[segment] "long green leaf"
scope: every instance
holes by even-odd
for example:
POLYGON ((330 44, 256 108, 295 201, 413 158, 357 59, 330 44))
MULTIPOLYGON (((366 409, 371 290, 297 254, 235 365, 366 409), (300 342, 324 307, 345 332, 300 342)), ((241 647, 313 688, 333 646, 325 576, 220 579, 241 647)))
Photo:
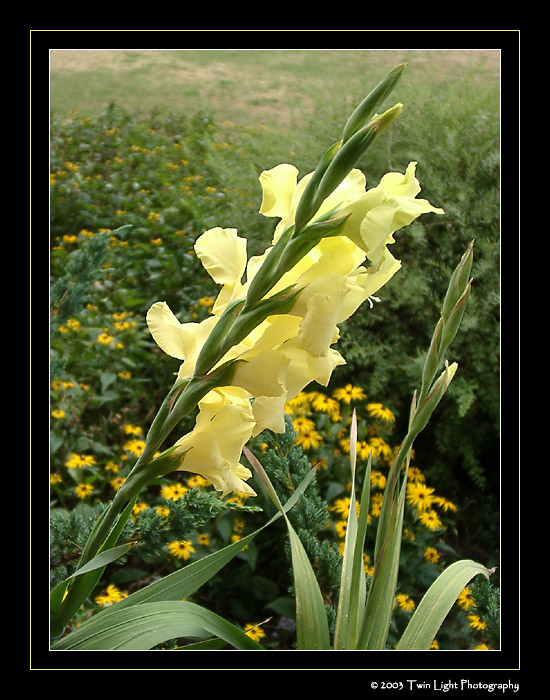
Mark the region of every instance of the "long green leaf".
POLYGON ((358 649, 385 649, 394 603, 399 565, 405 495, 405 478, 398 496, 394 500, 390 511, 389 522, 385 538, 378 558, 375 562, 374 571, 365 608, 363 623, 358 642, 358 649))
POLYGON ((148 603, 118 610, 108 617, 95 616, 75 630, 72 634, 60 640, 53 646, 57 650, 147 650, 169 639, 181 637, 188 638, 207 639, 215 635, 239 650, 263 650, 263 647, 246 635, 243 631, 217 615, 193 603, 182 601, 166 601, 154 603, 148 603))
POLYGON ((488 578, 494 572, 471 560, 461 560, 449 566, 432 584, 422 599, 407 626, 397 646, 397 650, 424 650, 429 649, 440 627, 462 590, 473 577, 479 574, 483 574, 488 578))
POLYGON ((370 489, 371 456, 369 456, 360 502, 360 515, 358 519, 355 495, 356 471, 356 453, 357 431, 356 413, 354 409, 350 433, 350 463, 352 475, 352 482, 350 508, 347 522, 338 608, 334 636, 334 649, 354 649, 362 622, 365 604, 366 588, 366 583, 363 559, 363 552, 368 516, 370 489))
POLYGON ((298 536, 285 515, 285 517, 290 539, 294 580, 296 597, 296 608, 297 642, 298 650, 325 650, 330 649, 330 636, 327 616, 321 592, 306 552, 298 536))
MULTIPOLYGON (((213 576, 231 560, 262 531, 280 517, 285 512, 293 507, 314 476, 313 471, 303 481, 282 508, 284 512, 277 512, 268 522, 252 533, 218 551, 192 563, 136 592, 115 604, 117 609, 154 601, 181 600, 189 596, 213 576)), ((101 615, 108 614, 114 610, 114 606, 101 611, 101 615)))
MULTIPOLYGON (((245 448, 246 456, 265 488, 270 498, 285 518, 290 540, 296 602, 297 645, 300 650, 323 650, 330 649, 330 635, 327 616, 321 592, 306 552, 298 536, 292 526, 269 478, 258 459, 250 451, 245 448)), ((302 484, 307 480, 310 481, 315 471, 312 470, 302 484)))
MULTIPOLYGON (((60 584, 50 592, 50 609, 51 633, 54 638, 62 632, 65 626, 97 584, 103 572, 105 564, 84 573, 80 572, 69 582, 68 592, 62 603, 59 599, 60 584)), ((132 512, 135 499, 129 502, 99 550, 100 556, 114 546, 132 512)), ((96 526, 96 530, 101 522, 101 517, 96 526)))
POLYGON ((130 542, 101 552, 90 560, 87 564, 76 570, 69 578, 73 578, 95 570, 99 568, 103 569, 106 566, 122 556, 133 547, 134 542, 130 542))

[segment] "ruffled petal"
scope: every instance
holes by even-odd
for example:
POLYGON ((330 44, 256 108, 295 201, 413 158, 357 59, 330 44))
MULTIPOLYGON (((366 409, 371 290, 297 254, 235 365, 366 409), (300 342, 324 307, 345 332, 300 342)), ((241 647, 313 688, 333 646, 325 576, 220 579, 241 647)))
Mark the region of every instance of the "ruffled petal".
POLYGON ((216 227, 207 231, 200 236, 195 243, 195 250, 203 265, 214 281, 218 284, 234 284, 241 279, 247 264, 247 255, 246 251, 247 240, 237 235, 237 229, 216 227))
POLYGON ((181 324, 170 309, 166 302, 163 301, 154 303, 147 312, 146 319, 147 323, 152 336, 155 341, 164 352, 172 357, 182 360, 189 356, 192 352, 195 344, 194 337, 199 324, 193 323, 181 324))
POLYGON ((262 188, 263 196, 261 206, 259 212, 265 216, 274 217, 286 218, 290 209, 297 182, 298 170, 295 166, 284 163, 261 173, 259 180, 262 188))

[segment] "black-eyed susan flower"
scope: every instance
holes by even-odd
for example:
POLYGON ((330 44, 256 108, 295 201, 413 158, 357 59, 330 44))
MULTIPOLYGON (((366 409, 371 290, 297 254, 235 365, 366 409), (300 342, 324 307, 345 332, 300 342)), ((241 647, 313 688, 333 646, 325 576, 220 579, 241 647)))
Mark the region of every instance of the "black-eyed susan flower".
POLYGON ((345 387, 335 389, 333 393, 333 397, 337 400, 349 404, 353 401, 359 401, 365 399, 366 397, 364 390, 360 387, 354 386, 351 384, 346 384, 345 387))
POLYGON ((161 497, 167 500, 177 500, 190 490, 189 488, 181 484, 176 482, 177 483, 162 486, 160 491, 161 497))
POLYGON ((69 459, 65 462, 65 466, 70 469, 77 469, 84 468, 90 466, 94 466, 96 463, 95 457, 92 455, 81 455, 76 453, 72 453, 69 459))
POLYGON ((323 441, 322 435, 314 429, 304 429, 296 436, 296 444, 306 451, 311 449, 315 449, 319 447, 323 441))
POLYGON ((487 623, 481 619, 479 615, 473 614, 469 614, 468 619, 470 627, 476 630, 483 630, 487 628, 487 623))
POLYGON ((472 607, 476 607, 475 601, 472 596, 471 588, 465 587, 459 595, 457 599, 457 603, 462 609, 466 610, 472 607))
POLYGON ((407 501, 412 505, 420 512, 429 509, 432 505, 435 497, 433 496, 435 489, 427 486, 421 482, 413 482, 407 484, 407 501))
POLYGON ((93 493, 93 485, 85 483, 81 483, 76 486, 74 490, 75 494, 78 498, 83 499, 87 497, 93 493))
POLYGON ((261 639, 265 637, 265 631, 258 625, 247 625, 245 628, 245 634, 258 643, 261 639))
POLYGON ((381 472, 377 470, 372 470, 370 476, 371 486, 384 489, 386 485, 386 476, 381 472))
POLYGON ((343 519, 347 519, 350 510, 351 502, 351 498, 349 497, 342 498, 336 499, 333 505, 329 506, 329 510, 340 514, 343 519))
POLYGON ((138 458, 141 455, 145 447, 145 441, 140 439, 135 438, 124 443, 123 448, 138 458))
POLYGON ((171 555, 179 559, 189 560, 191 554, 196 551, 194 547, 190 541, 186 540, 177 540, 169 543, 168 545, 168 549, 171 555))
POLYGON ((170 510, 168 507, 158 505, 155 510, 156 510, 157 515, 158 514, 164 519, 168 518, 170 514, 170 510))
POLYGON ((367 403, 367 410, 371 416, 382 419, 387 422, 395 422, 395 416, 391 410, 385 407, 380 403, 367 403))
POLYGON ((442 527, 442 522, 439 518, 438 514, 432 509, 428 509, 419 514, 419 519, 420 523, 430 530, 434 531, 442 527))
POLYGON ((434 548, 429 546, 425 548, 423 554, 423 558, 430 562, 437 563, 440 557, 439 552, 434 548))
POLYGON ((408 612, 414 611, 415 607, 415 603, 413 599, 407 594, 396 594, 396 601, 399 607, 400 608, 408 612))
POLYGON ((98 605, 107 606, 117 602, 127 597, 129 594, 119 589, 113 584, 109 584, 106 589, 105 594, 101 594, 96 596, 94 600, 98 605))

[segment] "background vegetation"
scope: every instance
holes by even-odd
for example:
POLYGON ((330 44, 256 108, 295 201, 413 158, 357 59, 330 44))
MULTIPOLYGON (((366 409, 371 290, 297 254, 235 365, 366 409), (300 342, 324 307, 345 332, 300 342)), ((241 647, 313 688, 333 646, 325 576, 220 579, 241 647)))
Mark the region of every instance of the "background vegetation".
MULTIPOLYGON (((391 450, 403 435, 410 400, 452 270, 471 240, 475 239, 472 295, 452 353, 460 368, 449 393, 414 449, 418 470, 439 495, 456 506, 430 544, 431 529, 424 526, 412 551, 403 549, 411 579, 402 593, 414 600, 415 586, 429 581, 439 562, 424 559, 425 547, 437 545, 439 555, 471 557, 490 567, 499 563, 499 84, 497 52, 441 51, 138 51, 52 51, 51 62, 51 202, 52 505, 55 577, 71 568, 93 515, 112 495, 172 381, 178 363, 159 352, 149 335, 143 318, 151 303, 165 299, 181 321, 203 318, 216 291, 193 252, 194 239, 211 226, 235 227, 249 240, 249 255, 264 251, 275 222, 260 216, 259 172, 282 162, 293 162, 303 174, 312 170, 325 147, 339 138, 341 127, 353 107, 389 68, 405 60, 409 66, 391 100, 404 102, 405 111, 360 165, 371 187, 390 169, 402 171, 414 159, 424 197, 447 212, 444 217, 426 216, 397 234, 392 253, 404 263, 373 309, 362 310, 344 326, 339 347, 349 363, 338 369, 323 396, 328 399, 347 384, 362 389, 365 403, 382 403, 395 418, 384 424, 383 441, 391 450)), ((182 474, 148 495, 134 521, 142 541, 124 568, 114 567, 102 585, 135 586, 253 528, 256 507, 269 507, 262 501, 219 504, 204 486, 182 474), (161 491, 179 483, 181 493, 161 491)), ((328 606, 338 594, 332 588, 338 563, 331 552, 339 536, 328 510, 346 490, 345 455, 333 441, 345 424, 309 407, 321 442, 305 444, 302 437, 291 460, 298 475, 302 460, 334 460, 333 470, 322 471, 308 517, 311 554, 318 559, 328 606)), ((275 610, 281 620, 290 620, 287 577, 268 570, 275 533, 269 543, 259 541, 202 592, 218 613, 229 612, 244 625, 262 620, 275 610), (253 592, 254 605, 241 606, 243 591, 253 592)), ((289 437, 264 439, 286 455, 302 433, 289 423, 289 437)), ((472 626, 459 617, 442 644, 455 645, 472 626)), ((379 426, 366 421, 365 440, 382 439, 379 426)), ((411 500, 411 524, 421 515, 411 500)), ((293 629, 276 628, 278 642, 293 629)), ((266 458, 273 475, 281 467, 266 458)), ((384 451, 378 454, 383 475, 384 451)))

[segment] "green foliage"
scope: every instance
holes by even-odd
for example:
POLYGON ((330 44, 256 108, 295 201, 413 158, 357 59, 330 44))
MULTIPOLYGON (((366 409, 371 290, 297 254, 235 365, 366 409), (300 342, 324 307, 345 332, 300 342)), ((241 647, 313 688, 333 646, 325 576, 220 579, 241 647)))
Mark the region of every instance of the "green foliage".
MULTIPOLYGON (((341 573, 342 559, 333 539, 327 539, 326 525, 329 518, 328 505, 319 492, 318 480, 314 478, 311 485, 288 515, 290 521, 302 543, 310 561, 314 563, 314 570, 325 601, 336 600, 338 591, 341 573)), ((300 447, 296 443, 297 434, 293 427, 290 416, 285 416, 285 433, 281 435, 266 431, 259 438, 265 440, 265 452, 262 458, 262 464, 275 487, 280 500, 284 502, 311 470, 311 463, 300 447)), ((290 550, 287 542, 286 553, 290 560, 290 550)))
POLYGON ((487 627, 481 632, 486 639, 489 647, 494 649, 498 649, 500 645, 500 593, 499 589, 484 577, 477 577, 473 582, 471 586, 471 595, 475 603, 476 612, 487 627))
MULTIPOLYGON (((274 222, 259 216, 258 172, 285 161, 295 163, 302 174, 311 170, 320 154, 318 144, 338 139, 341 122, 337 107, 319 109, 315 121, 287 134, 216 123, 204 115, 159 114, 143 118, 111 105, 100 117, 52 122, 51 258, 52 298, 52 528, 53 584, 72 572, 92 526, 139 453, 140 440, 173 381, 178 363, 161 354, 151 341, 143 318, 154 301, 165 300, 181 321, 201 321, 216 291, 193 252, 195 238, 212 226, 236 227, 248 240, 249 255, 262 251, 274 222)), ((452 560, 475 545, 491 554, 495 549, 496 518, 491 509, 498 463, 498 331, 499 311, 498 94, 492 90, 473 91, 466 101, 455 83, 433 85, 427 95, 418 90, 388 142, 376 144, 361 167, 372 187, 388 169, 402 170, 416 159, 423 197, 446 210, 445 217, 426 217, 397 234, 393 251, 404 267, 384 290, 382 301, 344 324, 339 345, 348 363, 334 377, 341 387, 348 381, 389 402, 401 429, 452 268, 472 238, 476 240, 472 295, 452 354, 461 367, 449 396, 431 422, 429 440, 418 439, 416 449, 429 482, 459 506, 458 513, 446 513, 444 532, 419 528, 411 509, 406 523, 416 536, 403 541, 401 592, 412 600, 436 578, 442 560, 452 560), (438 564, 422 556, 435 541, 441 560, 438 564)), ((192 561, 241 537, 266 521, 265 512, 256 515, 250 501, 229 502, 181 480, 187 490, 176 498, 163 498, 163 480, 143 496, 144 505, 127 524, 122 537, 137 542, 121 562, 111 564, 80 616, 99 609, 93 598, 111 582, 131 592, 161 570, 163 574, 186 564, 169 552, 169 543, 183 540, 193 543, 192 561)), ((299 445, 289 422, 284 436, 261 435, 269 447, 261 459, 283 502, 315 463, 324 465, 289 517, 315 568, 333 628, 341 565, 334 504, 346 495, 347 454, 335 454, 342 426, 320 411, 314 417, 323 441, 315 455, 299 445)), ((268 647, 291 648, 294 641, 289 550, 279 547, 287 531, 282 522, 262 534, 195 595, 241 625, 256 623, 270 615, 268 647)), ((440 643, 442 648, 465 647, 473 635, 463 610, 457 608, 440 643)), ((411 612, 397 605, 389 639, 396 640, 411 612)), ((259 499, 254 503, 270 513, 269 505, 259 499)), ((391 431, 379 435, 391 443, 391 431)))

